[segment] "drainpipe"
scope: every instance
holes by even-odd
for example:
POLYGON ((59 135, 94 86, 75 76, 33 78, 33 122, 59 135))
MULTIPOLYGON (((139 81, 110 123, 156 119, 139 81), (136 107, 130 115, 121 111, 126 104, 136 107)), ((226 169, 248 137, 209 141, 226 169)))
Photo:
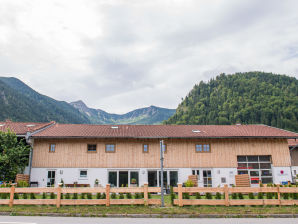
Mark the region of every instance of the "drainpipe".
POLYGON ((163 168, 164 154, 163 150, 164 146, 163 140, 161 140, 160 143, 160 153, 161 169, 161 175, 160 179, 161 185, 161 207, 164 207, 164 193, 163 178, 163 168))

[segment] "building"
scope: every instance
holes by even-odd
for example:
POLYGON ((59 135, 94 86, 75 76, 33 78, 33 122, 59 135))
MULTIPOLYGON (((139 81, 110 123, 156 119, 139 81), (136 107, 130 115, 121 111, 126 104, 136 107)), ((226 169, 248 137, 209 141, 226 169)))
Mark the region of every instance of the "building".
POLYGON ((291 159, 287 139, 298 139, 298 134, 264 125, 98 125, 76 124, 53 124, 43 130, 29 136, 34 149, 32 155, 31 182, 38 183, 38 186, 52 186, 63 180, 65 184, 89 184, 93 187, 97 179, 102 187, 109 183, 113 186, 140 186, 147 182, 152 186, 160 186, 160 140, 164 140, 164 186, 174 185, 185 182, 190 175, 198 175, 198 185, 202 187, 212 186, 216 187, 226 184, 231 185, 235 184, 235 175, 249 173, 252 186, 257 186, 259 182, 266 183, 279 183, 292 181, 291 168, 291 159))
POLYGON ((293 180, 293 182, 297 182, 298 168, 298 140, 296 139, 289 139, 288 142, 289 149, 290 151, 291 161, 291 165, 293 180))

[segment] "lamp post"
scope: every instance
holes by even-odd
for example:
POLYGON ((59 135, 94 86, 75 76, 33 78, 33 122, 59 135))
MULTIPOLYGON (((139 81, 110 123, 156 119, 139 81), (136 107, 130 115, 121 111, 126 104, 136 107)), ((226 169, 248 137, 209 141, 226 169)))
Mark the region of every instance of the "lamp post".
POLYGON ((161 170, 160 180, 161 184, 161 207, 164 207, 164 191, 163 176, 163 168, 164 152, 164 144, 162 139, 160 142, 160 154, 161 170))

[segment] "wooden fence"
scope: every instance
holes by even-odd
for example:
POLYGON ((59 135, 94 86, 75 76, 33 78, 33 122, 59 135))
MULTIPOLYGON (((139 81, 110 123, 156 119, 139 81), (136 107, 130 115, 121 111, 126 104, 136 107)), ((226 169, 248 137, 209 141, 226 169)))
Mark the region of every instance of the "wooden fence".
POLYGON ((9 193, 9 199, 0 199, 0 204, 8 205, 11 207, 14 205, 56 205, 58 209, 62 205, 104 205, 108 206, 113 205, 133 204, 135 205, 139 204, 148 205, 161 205, 161 199, 148 199, 148 193, 155 193, 160 192, 161 189, 158 187, 148 187, 148 184, 144 184, 144 187, 133 187, 111 188, 108 183, 105 188, 101 187, 89 188, 91 187, 77 188, 65 188, 61 187, 53 188, 16 188, 14 184, 9 188, 0 188, 0 193, 9 193), (68 194, 76 194, 89 193, 93 194, 100 193, 105 193, 106 197, 105 199, 62 199, 61 194, 68 194), (16 193, 20 194, 25 193, 32 193, 36 194, 47 193, 53 193, 56 195, 56 199, 13 199, 16 193), (144 193, 144 198, 140 199, 111 199, 111 193, 144 193))
POLYGON ((279 187, 281 186, 273 187, 233 187, 229 188, 226 184, 224 187, 211 188, 213 187, 182 187, 182 184, 178 184, 178 187, 174 187, 173 190, 176 193, 178 193, 178 199, 174 199, 174 205, 180 205, 178 206, 189 205, 222 205, 226 206, 235 205, 298 205, 298 200, 281 200, 281 193, 298 193, 298 187, 279 187), (229 194, 236 193, 241 193, 245 194, 252 193, 260 193, 258 192, 265 193, 277 193, 277 199, 231 199, 229 194), (212 193, 216 193, 218 192, 224 195, 224 199, 183 199, 183 193, 212 193))

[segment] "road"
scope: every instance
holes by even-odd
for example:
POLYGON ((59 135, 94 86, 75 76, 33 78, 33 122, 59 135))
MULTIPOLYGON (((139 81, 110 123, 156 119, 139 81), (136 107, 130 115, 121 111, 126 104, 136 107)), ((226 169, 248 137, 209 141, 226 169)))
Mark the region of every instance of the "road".
POLYGON ((290 218, 263 218, 259 219, 253 218, 244 218, 240 219, 236 218, 228 219, 223 219, 219 218, 213 219, 211 218, 207 219, 199 218, 201 219, 194 218, 190 219, 178 218, 173 219, 171 218, 92 218, 70 217, 51 217, 29 216, 24 217, 20 216, 0 216, 0 224, 127 224, 163 224, 167 223, 172 224, 226 224, 278 224, 282 223, 293 224, 298 224, 298 219, 290 218))

